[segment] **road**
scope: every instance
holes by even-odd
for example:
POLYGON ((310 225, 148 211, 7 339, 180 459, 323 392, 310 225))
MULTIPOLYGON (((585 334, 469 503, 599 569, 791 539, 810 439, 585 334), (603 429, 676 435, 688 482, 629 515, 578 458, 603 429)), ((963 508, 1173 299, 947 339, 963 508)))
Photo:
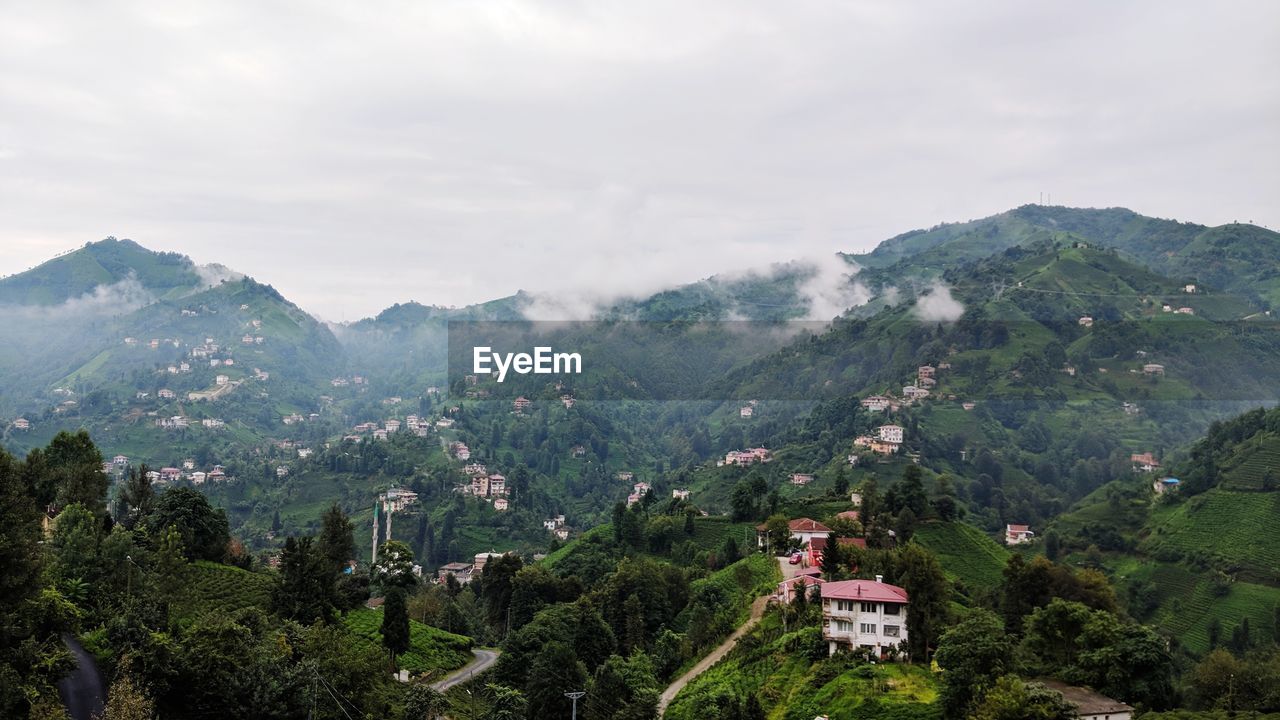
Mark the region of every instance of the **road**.
POLYGON ((432 688, 442 693, 455 686, 469 680, 475 675, 491 667, 497 660, 500 654, 499 650, 475 649, 473 653, 473 660, 463 667, 431 685, 432 688))
POLYGON ((93 656, 88 653, 72 635, 64 634, 62 639, 76 660, 76 667, 57 683, 60 696, 72 720, 91 720, 100 716, 103 711, 106 694, 102 675, 93 656))
MULTIPOLYGON (((767 595, 756 599, 752 604, 748 620, 738 628, 719 646, 700 661, 695 666, 671 683, 661 695, 658 704, 658 714, 661 718, 669 705, 684 687, 695 678, 713 666, 735 646, 738 640, 760 621, 772 595, 767 595)), ((797 565, 790 565, 785 557, 778 559, 784 581, 796 577, 801 567, 797 565)))

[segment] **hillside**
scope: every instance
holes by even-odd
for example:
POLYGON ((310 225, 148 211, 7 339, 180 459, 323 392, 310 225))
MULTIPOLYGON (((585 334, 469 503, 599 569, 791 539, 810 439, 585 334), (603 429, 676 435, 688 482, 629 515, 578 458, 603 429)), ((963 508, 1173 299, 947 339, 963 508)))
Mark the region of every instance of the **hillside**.
POLYGON ((0 306, 51 306, 79 299, 88 302, 99 288, 129 282, 136 285, 135 291, 159 298, 176 296, 208 284, 218 275, 231 276, 231 272, 218 266, 199 268, 188 257, 175 253, 152 252, 130 240, 108 238, 59 256, 32 269, 0 279, 0 306))

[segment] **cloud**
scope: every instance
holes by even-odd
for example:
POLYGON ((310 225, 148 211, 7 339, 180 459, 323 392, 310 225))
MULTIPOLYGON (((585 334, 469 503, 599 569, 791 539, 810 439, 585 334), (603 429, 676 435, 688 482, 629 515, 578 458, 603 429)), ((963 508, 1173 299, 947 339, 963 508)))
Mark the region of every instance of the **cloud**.
POLYGON ((811 320, 829 321, 851 308, 865 304, 871 297, 871 291, 856 279, 859 268, 835 254, 800 263, 812 268, 812 275, 800 284, 798 293, 808 306, 806 319, 811 320))
POLYGON ((197 265, 193 268, 202 281, 201 282, 204 287, 212 287, 224 282, 229 282, 241 280, 245 277, 242 273, 237 272, 223 265, 215 263, 197 265))
POLYGON ((130 313, 155 301, 155 297, 131 273, 128 277, 114 283, 98 285, 91 291, 57 305, 10 305, 0 306, 0 315, 11 321, 36 321, 87 320, 130 313))
POLYGON ((916 316, 923 321, 930 322, 955 322, 964 312, 964 305, 953 298, 949 287, 941 283, 934 283, 917 297, 916 304, 913 311, 916 316))
MULTIPOLYGON (((527 290, 536 294, 635 295, 735 270, 846 251, 863 251, 901 230, 996 213, 1051 192, 1055 202, 1086 206, 1126 205, 1140 212, 1210 223, 1249 219, 1279 224, 1280 170, 1264 160, 1280 149, 1280 95, 1274 61, 1280 3, 1239 3, 1227 14, 1210 4, 1173 8, 1161 2, 1040 4, 985 0, 961 4, 869 2, 784 6, 766 0, 432 3, 191 3, 109 5, 52 0, 15 7, 0 25, 0 217, 0 275, 109 234, 237 268, 272 285, 308 311, 336 320, 372 315, 396 300, 458 306, 527 290)), ((810 296, 813 313, 825 314, 847 301, 820 291, 810 296)))

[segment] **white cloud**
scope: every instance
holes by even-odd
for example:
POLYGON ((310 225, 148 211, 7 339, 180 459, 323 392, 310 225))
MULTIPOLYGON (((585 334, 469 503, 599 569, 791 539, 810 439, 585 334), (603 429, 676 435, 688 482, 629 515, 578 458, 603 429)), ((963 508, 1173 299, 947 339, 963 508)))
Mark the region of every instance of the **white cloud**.
MULTIPOLYGON (((768 0, 677 2, 318 2, 296 5, 133 2, 110 6, 54 0, 9 8, 0 34, 0 145, 4 150, 0 189, 0 275, 110 234, 242 269, 322 317, 352 319, 412 298, 428 304, 465 304, 526 290, 542 293, 636 294, 720 273, 844 250, 861 251, 904 229, 1000 212, 1050 191, 1060 204, 1131 207, 1140 212, 1216 224, 1237 219, 1280 224, 1273 199, 1280 191, 1280 74, 1274 73, 1280 6, 1267 2, 1173 6, 1155 1, 1045 5, 988 0, 965 4, 869 2, 781 6, 768 0)), ((846 301, 817 293, 813 310, 825 312, 846 301)))
POLYGON ((953 298, 949 287, 941 283, 935 283, 917 297, 916 304, 913 311, 918 318, 927 322, 952 322, 958 319, 964 312, 964 305, 953 298))

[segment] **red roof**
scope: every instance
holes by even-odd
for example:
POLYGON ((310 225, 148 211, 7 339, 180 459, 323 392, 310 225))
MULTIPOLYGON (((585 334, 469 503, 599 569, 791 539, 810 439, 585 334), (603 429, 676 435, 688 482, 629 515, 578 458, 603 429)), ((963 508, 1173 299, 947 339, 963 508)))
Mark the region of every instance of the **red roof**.
POLYGON ((797 582, 802 582, 806 588, 825 583, 826 581, 819 577, 811 575, 797 575, 797 576, 783 581, 779 583, 779 587, 784 586, 794 587, 797 582))
POLYGON ((836 517, 842 519, 848 519, 856 521, 859 519, 859 511, 855 510, 847 510, 837 514, 836 517))
POLYGON ((823 584, 821 594, 824 599, 843 599, 876 602, 905 603, 909 602, 907 592, 900 587, 872 580, 858 580, 831 582, 823 584))
POLYGON ((1007 524, 1007 532, 1016 533, 1024 533, 1029 531, 1029 525, 1021 524, 1022 525, 1014 524, 1007 524))
MULTIPOLYGON (((809 546, 811 554, 821 554, 827 543, 827 538, 823 537, 815 537, 810 540, 809 546)), ((865 538, 856 538, 842 537, 838 539, 840 545, 845 546, 853 545, 863 549, 867 549, 867 544, 865 538)))
MULTIPOLYGON (((808 518, 799 518, 788 521, 789 530, 793 533, 830 533, 831 529, 819 522, 808 518)), ((767 524, 763 523, 756 526, 757 531, 763 532, 767 530, 767 524)))

